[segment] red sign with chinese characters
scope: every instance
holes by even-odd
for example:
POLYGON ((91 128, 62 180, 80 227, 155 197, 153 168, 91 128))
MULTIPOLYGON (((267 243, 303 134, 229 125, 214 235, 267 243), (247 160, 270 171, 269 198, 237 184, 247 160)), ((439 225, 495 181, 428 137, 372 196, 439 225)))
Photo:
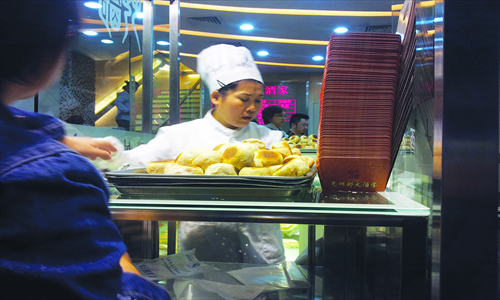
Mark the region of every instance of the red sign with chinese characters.
POLYGON ((294 114, 296 113, 296 99, 263 99, 262 102, 263 103, 262 107, 257 116, 259 124, 264 124, 262 117, 262 110, 267 107, 273 105, 281 106, 285 111, 286 117, 286 122, 289 122, 289 118, 294 114))
MULTIPOLYGON (((286 117, 287 117, 285 121, 288 122, 290 117, 297 112, 297 106, 296 99, 263 99, 262 103, 263 103, 262 107, 257 116, 259 124, 264 124, 262 117, 262 110, 269 106, 274 105, 282 107, 285 111, 286 117)), ((289 86, 283 85, 279 85, 275 86, 265 86, 265 95, 288 95, 288 90, 289 86)))

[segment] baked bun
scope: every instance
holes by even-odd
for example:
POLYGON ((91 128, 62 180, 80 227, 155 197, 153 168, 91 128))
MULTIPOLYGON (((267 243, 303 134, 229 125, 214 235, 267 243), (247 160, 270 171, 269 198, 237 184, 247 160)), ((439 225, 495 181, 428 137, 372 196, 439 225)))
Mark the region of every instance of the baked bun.
POLYGON ((265 167, 275 165, 279 165, 283 163, 283 156, 279 152, 272 150, 259 150, 255 152, 252 165, 255 167, 265 167))
POLYGON ((313 139, 317 140, 318 138, 319 137, 315 134, 311 134, 310 136, 309 134, 309 139, 313 139))
POLYGON ((196 165, 200 167, 204 170, 209 166, 216 163, 221 163, 222 161, 222 155, 220 152, 212 150, 208 150, 198 155, 192 162, 193 165, 196 165))
POLYGON ((303 148, 306 149, 315 149, 315 146, 307 145, 303 148))
POLYGON ((293 147, 295 148, 291 148, 292 155, 299 155, 300 157, 301 153, 301 152, 299 148, 293 147))
POLYGON ((146 173, 153 174, 164 174, 166 168, 168 168, 171 164, 175 164, 174 161, 175 160, 163 160, 161 161, 149 162, 146 168, 146 173))
POLYGON ((285 164, 280 168, 273 173, 273 176, 302 176, 309 172, 309 168, 308 164, 302 159, 300 158, 296 158, 291 160, 285 164))
POLYGON ((236 171, 233 165, 224 163, 217 163, 211 165, 207 167, 205 171, 205 175, 237 175, 236 171))
POLYGON ((300 149, 304 149, 305 145, 304 147, 304 144, 297 144, 297 146, 296 144, 294 148, 300 149))
POLYGON ((315 161, 314 159, 308 156, 304 156, 293 155, 289 156, 283 160, 283 164, 285 164, 294 159, 301 159, 305 161, 309 166, 310 167, 312 167, 314 165, 315 161))
POLYGON ((230 164, 234 166, 237 170, 241 170, 242 168, 252 166, 255 149, 251 144, 247 143, 241 143, 227 147, 222 157, 222 162, 230 164))
POLYGON ((289 141, 293 142, 294 143, 298 143, 300 139, 300 137, 296 135, 293 135, 289 137, 289 141))
POLYGON ((279 152, 282 154, 283 158, 285 158, 290 155, 292 154, 291 151, 289 144, 286 142, 282 141, 277 143, 272 146, 272 150, 274 150, 279 152))
POLYGON ((272 176, 272 173, 270 169, 266 167, 245 167, 240 170, 239 173, 240 176, 272 176))
POLYGON ((273 173, 277 170, 283 166, 284 165, 275 165, 267 167, 271 172, 272 173, 273 173))
POLYGON ((304 160, 309 166, 309 168, 313 166, 315 162, 316 161, 312 158, 308 156, 304 156, 292 155, 293 156, 289 156, 283 160, 283 164, 285 164, 294 159, 298 159, 297 158, 304 160))
POLYGON ((315 160, 312 158, 308 156, 303 156, 306 162, 306 164, 307 162, 310 168, 315 164, 315 160))
POLYGON ((258 139, 250 138, 252 139, 247 139, 241 142, 244 143, 248 143, 253 145, 257 147, 257 150, 261 149, 262 150, 266 148, 265 143, 258 139))
POLYGON ((299 143, 306 143, 306 145, 309 141, 309 137, 308 137, 304 135, 300 137, 300 139, 299 143))
POLYGON ((283 164, 287 164, 289 162, 294 159, 301 159, 305 161, 304 158, 304 156, 292 155, 290 156, 289 156, 283 160, 283 164))
POLYGON ((197 156, 206 151, 208 151, 209 150, 203 147, 194 147, 188 151, 180 153, 176 159, 175 162, 179 164, 192 164, 192 162, 197 156))
POLYGON ((195 165, 181 164, 176 163, 169 167, 165 174, 172 175, 203 175, 204 173, 203 169, 195 165))
POLYGON ((285 141, 290 143, 290 139, 288 137, 284 137, 283 136, 282 141, 285 141))
POLYGON ((229 143, 222 143, 224 144, 220 144, 216 146, 213 150, 216 151, 221 152, 219 153, 223 154, 226 148, 232 145, 229 143))

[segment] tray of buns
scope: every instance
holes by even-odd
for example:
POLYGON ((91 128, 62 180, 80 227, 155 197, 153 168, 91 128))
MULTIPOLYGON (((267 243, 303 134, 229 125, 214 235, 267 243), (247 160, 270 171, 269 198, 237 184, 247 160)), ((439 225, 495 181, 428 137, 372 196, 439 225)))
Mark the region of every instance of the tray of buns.
POLYGON ((302 135, 303 136, 291 135, 293 136, 283 138, 282 141, 283 141, 289 144, 290 149, 298 149, 303 153, 315 153, 317 152, 318 144, 318 135, 314 134, 312 134, 308 136, 302 135))
POLYGON ((108 183, 122 193, 127 194, 167 194, 175 196, 178 195, 204 195, 218 197, 237 196, 241 195, 266 196, 281 196, 286 197, 298 195, 303 191, 311 188, 316 172, 314 168, 304 176, 296 177, 274 176, 252 176, 230 175, 223 176, 215 175, 177 175, 155 174, 148 174, 144 168, 104 173, 108 183))
POLYGON ((220 145, 212 150, 197 147, 179 154, 175 160, 154 161, 149 163, 146 168, 138 168, 104 173, 109 183, 123 193, 132 193, 137 194, 152 193, 156 194, 160 193, 192 195, 205 194, 215 196, 226 195, 237 195, 242 193, 281 196, 290 196, 311 188, 316 172, 314 159, 302 155, 298 149, 293 153, 287 142, 282 141, 274 145, 272 149, 265 149, 261 141, 254 139, 250 139, 237 144, 228 144, 220 145))

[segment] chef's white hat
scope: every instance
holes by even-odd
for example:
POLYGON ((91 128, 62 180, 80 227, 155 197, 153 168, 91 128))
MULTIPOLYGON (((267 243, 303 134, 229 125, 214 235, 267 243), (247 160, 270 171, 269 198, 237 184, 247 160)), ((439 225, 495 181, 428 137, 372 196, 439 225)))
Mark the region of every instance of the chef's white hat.
POLYGON ((203 50, 198 54, 197 63, 197 71, 200 75, 204 83, 208 86, 210 93, 223 87, 224 86, 237 81, 247 79, 252 79, 263 83, 262 77, 257 67, 249 50, 244 47, 237 47, 226 44, 217 44, 209 47, 203 50))

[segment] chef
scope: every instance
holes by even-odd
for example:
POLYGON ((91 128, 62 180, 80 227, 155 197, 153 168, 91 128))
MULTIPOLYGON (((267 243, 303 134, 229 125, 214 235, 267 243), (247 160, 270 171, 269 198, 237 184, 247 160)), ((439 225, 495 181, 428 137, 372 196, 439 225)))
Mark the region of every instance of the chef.
MULTIPOLYGON (((179 153, 198 147, 212 149, 216 146, 225 143, 236 143, 251 138, 261 139, 268 149, 283 138, 282 131, 273 131, 252 121, 257 115, 261 107, 264 94, 264 85, 263 80, 250 52, 247 48, 223 44, 219 44, 207 48, 198 54, 197 70, 203 81, 209 88, 211 101, 215 108, 207 113, 204 118, 188 122, 160 128, 155 138, 146 144, 120 154, 120 162, 127 162, 134 166, 146 167, 149 162, 165 159, 175 159, 179 153)), ((189 250, 195 247, 197 259, 205 261, 259 263, 279 263, 285 260, 281 231, 278 224, 236 223, 190 222, 179 222, 179 251, 189 250)))
POLYGON ((148 162, 166 159, 174 159, 181 152, 190 150, 194 147, 204 147, 210 150, 221 143, 235 143, 251 138, 256 138, 261 140, 266 144, 266 148, 271 148, 272 144, 280 141, 283 133, 276 131, 272 131, 251 121, 257 116, 262 104, 264 86, 262 78, 249 50, 244 47, 237 47, 225 44, 218 44, 205 49, 198 55, 197 64, 197 70, 203 81, 209 88, 211 101, 216 108, 206 113, 204 118, 188 122, 160 128, 155 138, 146 144, 124 152, 125 160, 133 166, 146 167, 148 162))

